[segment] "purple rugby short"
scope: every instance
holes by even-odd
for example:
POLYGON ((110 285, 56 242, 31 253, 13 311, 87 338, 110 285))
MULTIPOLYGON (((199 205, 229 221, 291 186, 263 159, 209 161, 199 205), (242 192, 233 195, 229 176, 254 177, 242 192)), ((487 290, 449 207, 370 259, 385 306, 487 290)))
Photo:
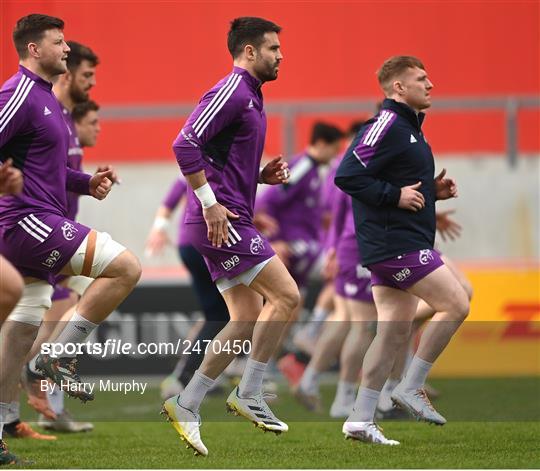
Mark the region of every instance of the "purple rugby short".
POLYGON ((368 266, 372 274, 371 277, 372 286, 381 285, 399 289, 406 290, 444 264, 438 252, 433 249, 423 249, 388 259, 368 266))
POLYGON ((336 294, 346 299, 370 303, 374 302, 371 289, 371 275, 368 269, 363 267, 360 262, 358 247, 355 239, 351 241, 342 241, 338 246, 336 255, 338 266, 338 271, 334 283, 336 294))
POLYGON ((228 231, 229 235, 228 242, 220 247, 213 247, 207 236, 207 228, 206 223, 187 223, 183 226, 188 239, 205 260, 213 281, 223 278, 231 279, 274 256, 275 254, 269 243, 257 230, 253 224, 241 221, 230 221, 228 231))
POLYGON ((24 277, 34 277, 45 281, 54 286, 56 276, 70 260, 89 232, 90 228, 59 215, 35 211, 21 218, 16 225, 7 229, 3 228, 0 233, 0 253, 12 263, 24 277))

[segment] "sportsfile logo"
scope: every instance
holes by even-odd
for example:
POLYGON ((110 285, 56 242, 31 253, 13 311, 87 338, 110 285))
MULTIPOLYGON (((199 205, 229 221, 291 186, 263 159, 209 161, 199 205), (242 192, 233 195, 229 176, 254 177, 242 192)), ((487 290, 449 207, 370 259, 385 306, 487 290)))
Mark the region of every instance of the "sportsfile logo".
POLYGON ((405 268, 391 276, 398 282, 402 282, 408 278, 412 273, 410 269, 409 268, 405 268))
POLYGON ((42 265, 46 266, 47 268, 52 269, 61 257, 61 253, 57 250, 53 250, 44 262, 42 262, 42 265))
POLYGON ((240 263, 240 259, 238 255, 233 255, 232 257, 228 259, 223 262, 221 262, 222 267, 227 271, 229 271, 240 263))

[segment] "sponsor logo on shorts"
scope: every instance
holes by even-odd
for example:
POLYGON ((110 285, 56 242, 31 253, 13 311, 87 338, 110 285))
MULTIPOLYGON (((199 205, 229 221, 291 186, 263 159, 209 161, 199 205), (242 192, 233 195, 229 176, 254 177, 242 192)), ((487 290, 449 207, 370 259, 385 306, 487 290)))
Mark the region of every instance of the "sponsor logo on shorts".
POLYGON ((233 256, 223 262, 221 262, 222 267, 227 271, 229 271, 240 263, 240 259, 238 255, 233 255, 233 256))
POLYGON ((61 253, 57 250, 53 250, 44 262, 42 262, 42 265, 46 266, 47 268, 52 269, 56 264, 61 257, 61 253))
POLYGON ((433 252, 429 249, 423 249, 425 250, 420 250, 419 255, 419 261, 422 265, 426 265, 430 263, 429 262, 434 260, 433 252))
POLYGON ((259 254, 263 251, 265 247, 264 242, 261 236, 257 235, 256 237, 251 238, 250 247, 250 252, 255 255, 259 254))
POLYGON ((405 268, 391 276, 398 282, 402 282, 406 280, 412 273, 412 272, 409 268, 405 268))
POLYGON ((78 230, 73 224, 67 221, 65 221, 61 228, 63 233, 64 238, 69 241, 73 240, 78 230))

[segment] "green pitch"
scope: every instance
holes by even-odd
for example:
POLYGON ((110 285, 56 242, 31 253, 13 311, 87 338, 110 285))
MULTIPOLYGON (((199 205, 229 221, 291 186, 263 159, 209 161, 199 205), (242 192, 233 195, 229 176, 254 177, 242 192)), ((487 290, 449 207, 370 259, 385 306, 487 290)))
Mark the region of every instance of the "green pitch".
MULTIPOLYGON (((226 395, 209 398, 203 409, 202 437, 209 450, 208 458, 194 457, 182 444, 172 427, 158 416, 160 401, 157 389, 150 390, 143 396, 112 393, 97 393, 95 402, 84 405, 68 400, 67 405, 77 418, 94 420, 96 429, 88 434, 60 435, 57 442, 8 440, 9 448, 20 456, 33 460, 36 468, 420 468, 540 468, 538 445, 540 438, 540 378, 511 378, 506 379, 460 379, 432 381, 444 393, 435 405, 450 420, 446 426, 440 427, 409 421, 381 423, 387 436, 401 441, 399 448, 368 445, 344 439, 341 433, 341 421, 333 421, 324 415, 314 416, 303 411, 284 389, 279 393, 279 401, 271 405, 279 417, 289 422, 290 431, 280 436, 259 431, 245 420, 228 416, 223 409, 226 395), (136 421, 124 421, 129 417, 136 421)), ((329 406, 333 396, 333 387, 323 387, 324 404, 329 406)), ((35 417, 32 412, 24 407, 23 418, 35 417)))

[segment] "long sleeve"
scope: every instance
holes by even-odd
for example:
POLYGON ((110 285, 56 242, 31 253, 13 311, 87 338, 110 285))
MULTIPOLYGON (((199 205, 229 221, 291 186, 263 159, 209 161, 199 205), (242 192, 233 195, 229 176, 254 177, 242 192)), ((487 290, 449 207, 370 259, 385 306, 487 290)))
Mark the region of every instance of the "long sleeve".
POLYGON ((342 234, 345 224, 348 209, 347 200, 350 196, 342 192, 338 192, 332 202, 332 210, 333 216, 329 231, 328 240, 328 248, 336 248, 338 244, 341 233, 342 234))
MULTIPOLYGON (((335 183, 340 189, 354 198, 366 204, 374 206, 398 206, 401 192, 400 188, 380 178, 382 172, 404 149, 394 144, 392 122, 390 117, 385 126, 380 125, 379 130, 372 133, 371 128, 367 128, 365 133, 358 136, 348 150, 336 173, 335 183)), ((373 128, 377 129, 378 120, 373 124, 373 128)))
POLYGON ((71 192, 82 195, 89 195, 89 183, 92 176, 83 172, 77 171, 67 167, 66 184, 66 189, 71 192))
POLYGON ((208 92, 202 99, 185 124, 173 144, 173 150, 181 170, 184 175, 196 173, 204 168, 202 149, 211 139, 238 119, 242 111, 241 101, 238 92, 238 86, 242 78, 236 74, 231 74, 221 87, 208 92))
POLYGON ((178 178, 171 186, 166 196, 162 202, 162 205, 166 207, 172 211, 176 208, 182 198, 186 193, 187 185, 184 179, 178 178))

